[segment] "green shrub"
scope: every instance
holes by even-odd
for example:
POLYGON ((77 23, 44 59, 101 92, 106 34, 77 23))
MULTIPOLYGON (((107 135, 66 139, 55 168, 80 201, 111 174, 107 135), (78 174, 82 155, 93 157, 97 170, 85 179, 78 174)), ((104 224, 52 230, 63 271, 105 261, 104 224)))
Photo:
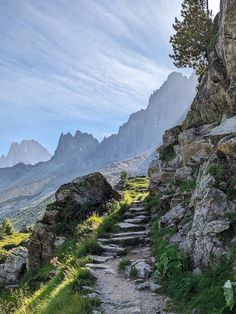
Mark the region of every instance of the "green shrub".
POLYGON ((121 170, 120 179, 120 180, 124 188, 128 183, 128 179, 129 175, 127 170, 123 170, 122 172, 121 170))
POLYGON ((214 314, 231 313, 225 307, 225 299, 222 287, 227 279, 233 277, 232 268, 230 262, 223 261, 217 265, 207 270, 200 274, 195 274, 189 271, 185 271, 181 273, 176 273, 162 281, 162 292, 169 295, 173 301, 171 308, 175 310, 177 313, 186 314, 192 313, 193 308, 197 308, 201 313, 208 314, 214 314))
POLYGON ((93 255, 98 255, 102 253, 103 251, 102 247, 99 244, 96 239, 92 238, 93 239, 87 239, 85 240, 80 244, 76 254, 77 254, 77 257, 84 257, 90 254, 93 255))
POLYGON ((174 147, 175 146, 171 145, 166 147, 160 152, 159 153, 159 159, 163 161, 168 162, 174 159, 175 159, 176 155, 175 150, 174 152, 174 147))
POLYGON ((2 222, 1 231, 2 234, 11 235, 15 233, 15 231, 13 226, 10 220, 11 219, 5 218, 4 218, 2 222))
POLYGON ((118 266, 118 270, 121 272, 123 272, 125 270, 126 266, 130 266, 131 262, 129 259, 121 259, 118 266))
POLYGON ((0 249, 0 264, 4 263, 8 255, 8 252, 4 249, 0 249))
POLYGON ((194 179, 190 179, 192 180, 188 180, 182 183, 181 182, 180 188, 179 186, 181 192, 191 191, 195 189, 196 187, 196 180, 194 179))
POLYGON ((182 272, 184 263, 182 254, 181 254, 176 246, 172 244, 170 244, 165 247, 165 252, 161 255, 156 264, 156 266, 157 274, 163 279, 172 275, 176 273, 182 272))
POLYGON ((209 173, 214 176, 218 179, 222 179, 227 173, 229 169, 228 165, 222 162, 223 163, 218 162, 218 163, 213 164, 209 166, 208 170, 208 174, 209 173))
POLYGON ((104 218, 103 222, 99 227, 97 231, 97 236, 100 237, 108 235, 110 233, 114 232, 115 230, 116 219, 115 219, 114 215, 108 215, 108 216, 104 218))
POLYGON ((232 282, 231 280, 227 280, 224 285, 223 287, 224 291, 224 295, 226 304, 225 307, 230 309, 231 312, 235 306, 236 302, 236 294, 235 296, 236 291, 235 286, 236 288, 236 282, 232 282))
POLYGON ((144 200, 144 202, 146 209, 150 209, 158 207, 160 203, 160 197, 158 196, 153 197, 149 196, 147 196, 144 200))

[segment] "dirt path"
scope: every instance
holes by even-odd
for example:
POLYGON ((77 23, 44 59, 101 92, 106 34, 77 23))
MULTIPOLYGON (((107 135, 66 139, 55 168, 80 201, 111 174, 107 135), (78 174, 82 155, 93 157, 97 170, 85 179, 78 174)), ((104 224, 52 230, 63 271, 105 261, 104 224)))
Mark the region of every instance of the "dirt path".
POLYGON ((128 259, 133 262, 140 261, 150 265, 152 260, 149 242, 149 235, 150 231, 148 214, 145 210, 141 203, 133 203, 125 214, 122 222, 118 224, 120 231, 108 239, 98 239, 105 250, 102 257, 94 256, 94 263, 88 265, 97 279, 97 283, 96 290, 102 303, 103 313, 108 314, 158 314, 156 313, 165 314, 166 298, 153 291, 157 288, 154 282, 154 278, 151 276, 145 279, 127 279, 124 274, 118 271, 118 265, 122 258, 128 259))

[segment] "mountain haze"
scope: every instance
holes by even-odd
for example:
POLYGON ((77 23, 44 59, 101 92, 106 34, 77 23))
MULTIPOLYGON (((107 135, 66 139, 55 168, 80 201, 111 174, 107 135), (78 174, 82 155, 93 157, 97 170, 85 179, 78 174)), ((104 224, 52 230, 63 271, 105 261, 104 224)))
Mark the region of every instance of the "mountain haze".
POLYGON ((52 193, 62 184, 76 177, 105 168, 105 172, 108 178, 119 175, 117 169, 122 169, 122 161, 124 161, 124 168, 132 164, 132 169, 142 169, 142 174, 146 173, 148 163, 144 161, 154 152, 157 145, 161 143, 163 133, 166 128, 170 128, 184 118, 187 111, 195 95, 196 89, 196 78, 193 74, 189 79, 181 74, 175 72, 170 74, 162 86, 151 95, 147 108, 139 111, 131 115, 126 123, 120 127, 118 133, 110 136, 99 143, 92 135, 78 131, 74 136, 69 133, 61 135, 54 155, 49 161, 32 166, 30 165, 19 164, 11 168, 0 169, 0 205, 1 207, 0 218, 7 215, 11 216, 17 213, 20 209, 31 206, 36 206, 38 202, 42 203, 43 199, 52 193), (4 202, 1 202, 1 197, 4 193, 4 202), (137 167, 133 164, 137 161, 137 167), (130 162, 133 158, 135 162, 130 162), (109 166, 111 170, 109 175, 109 166), (32 189, 28 188, 32 185, 32 189), (138 156, 142 157, 135 159, 138 156))
POLYGON ((23 163, 27 165, 29 164, 32 165, 36 164, 39 162, 43 162, 47 161, 52 157, 48 150, 36 141, 32 139, 30 140, 24 140, 20 143, 16 142, 12 143, 8 153, 7 156, 2 155, 0 158, 0 168, 9 167, 11 167, 19 163, 23 163))

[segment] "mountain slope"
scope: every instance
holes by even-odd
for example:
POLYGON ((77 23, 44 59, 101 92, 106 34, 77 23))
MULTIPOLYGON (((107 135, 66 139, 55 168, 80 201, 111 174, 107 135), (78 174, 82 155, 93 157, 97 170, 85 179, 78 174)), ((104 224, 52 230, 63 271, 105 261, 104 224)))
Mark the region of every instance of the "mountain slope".
POLYGON ((0 168, 9 167, 11 167, 19 163, 23 163, 26 165, 33 165, 38 163, 47 161, 52 157, 48 150, 36 141, 32 139, 33 140, 24 140, 20 143, 16 142, 12 143, 8 153, 7 156, 2 155, 0 158, 0 168))
MULTIPOLYGON (((35 206, 38 201, 42 202, 43 197, 53 192, 62 184, 78 176, 84 175, 102 168, 106 168, 105 172, 109 178, 119 175, 117 171, 114 171, 114 162, 134 159, 134 162, 128 162, 132 169, 147 168, 147 163, 144 162, 143 157, 135 159, 139 156, 145 155, 146 159, 152 154, 158 144, 160 144, 163 132, 166 127, 171 127, 184 117, 195 95, 196 77, 192 75, 189 79, 181 74, 175 72, 170 74, 167 80, 160 88, 151 95, 147 109, 139 111, 131 115, 127 123, 121 126, 118 132, 105 139, 100 143, 91 135, 77 131, 74 136, 69 133, 65 135, 61 135, 57 148, 53 157, 49 161, 32 166, 26 166, 22 164, 17 165, 11 168, 0 169, 0 194, 7 194, 7 200, 4 196, 4 203, 0 203, 1 208, 0 215, 0 219, 9 212, 11 216, 17 213, 21 209, 33 205, 35 206), (30 185, 35 188, 29 190, 30 185), (45 184, 37 184, 38 181, 45 184), (139 163, 142 159, 142 165, 139 163)), ((118 167, 117 169, 122 167, 122 162, 118 167)))

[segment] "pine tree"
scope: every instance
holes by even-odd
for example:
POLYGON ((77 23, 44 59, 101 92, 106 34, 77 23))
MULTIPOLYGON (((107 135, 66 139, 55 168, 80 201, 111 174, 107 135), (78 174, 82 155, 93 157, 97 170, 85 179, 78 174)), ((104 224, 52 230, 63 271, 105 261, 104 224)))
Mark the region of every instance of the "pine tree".
POLYGON ((1 232, 2 234, 11 235, 15 232, 14 228, 11 222, 8 218, 4 218, 2 223, 1 232))
POLYGON ((180 67, 190 67, 196 69, 197 74, 201 74, 206 68, 208 64, 208 49, 212 39, 215 38, 216 30, 212 18, 212 14, 208 8, 208 0, 184 0, 182 5, 181 16, 183 18, 179 21, 176 17, 173 27, 176 32, 170 39, 173 49, 173 55, 169 56, 174 59, 175 66, 180 67))
POLYGON ((123 184, 125 184, 123 185, 127 184, 128 180, 128 175, 129 177, 128 172, 127 170, 123 170, 120 175, 120 179, 122 183, 123 184))

